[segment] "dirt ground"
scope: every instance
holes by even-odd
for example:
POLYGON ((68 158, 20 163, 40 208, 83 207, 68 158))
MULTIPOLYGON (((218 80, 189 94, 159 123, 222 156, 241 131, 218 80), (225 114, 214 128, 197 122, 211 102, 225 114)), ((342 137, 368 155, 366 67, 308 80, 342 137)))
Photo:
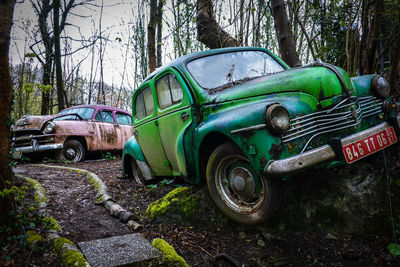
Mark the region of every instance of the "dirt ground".
MULTIPOLYGON (((88 170, 98 175, 107 185, 108 191, 115 201, 136 215, 136 220, 143 226, 137 231, 151 242, 155 238, 163 238, 173 246, 178 253, 192 266, 353 266, 400 266, 400 260, 395 258, 388 252, 387 247, 391 240, 391 236, 366 236, 344 235, 336 236, 320 233, 301 232, 280 234, 268 233, 256 230, 211 228, 204 224, 204 227, 180 226, 173 224, 154 224, 142 215, 149 204, 163 196, 168 192, 182 184, 177 182, 169 184, 164 182, 159 183, 155 186, 139 187, 134 181, 122 176, 121 165, 121 159, 118 155, 116 159, 66 164, 46 163, 52 165, 61 165, 88 170)), ((94 189, 85 178, 74 172, 49 169, 28 164, 19 164, 14 169, 15 173, 34 178, 46 188, 48 197, 48 208, 51 216, 58 221, 62 229, 61 235, 75 242, 90 240, 125 234, 133 232, 127 226, 109 215, 105 208, 94 204, 95 198, 94 189)), ((16 261, 14 265, 37 266, 59 266, 55 255, 46 247, 43 251, 33 255, 26 253, 16 261)), ((20 180, 16 179, 16 184, 21 184, 20 180)))

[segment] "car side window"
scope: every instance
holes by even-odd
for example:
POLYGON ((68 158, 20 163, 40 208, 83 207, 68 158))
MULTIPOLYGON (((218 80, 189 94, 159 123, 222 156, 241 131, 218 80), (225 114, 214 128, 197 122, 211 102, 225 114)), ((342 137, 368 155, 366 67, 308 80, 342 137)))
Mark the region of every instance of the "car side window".
POLYGON ((156 81, 156 83, 157 95, 160 108, 166 108, 172 105, 181 101, 183 97, 183 94, 182 89, 176 78, 173 74, 167 74, 156 81))
POLYGON ((112 111, 101 110, 100 113, 101 113, 102 121, 107 122, 114 123, 114 119, 113 116, 112 111))
POLYGON ((103 121, 101 114, 101 113, 102 112, 98 111, 95 117, 95 121, 103 121))
POLYGON ((116 117, 117 123, 123 124, 132 125, 132 119, 130 115, 129 117, 129 115, 118 112, 117 111, 115 115, 116 117))
POLYGON ((138 120, 148 115, 152 114, 154 110, 154 106, 152 93, 150 87, 147 87, 144 89, 139 93, 137 95, 135 99, 135 116, 138 120))

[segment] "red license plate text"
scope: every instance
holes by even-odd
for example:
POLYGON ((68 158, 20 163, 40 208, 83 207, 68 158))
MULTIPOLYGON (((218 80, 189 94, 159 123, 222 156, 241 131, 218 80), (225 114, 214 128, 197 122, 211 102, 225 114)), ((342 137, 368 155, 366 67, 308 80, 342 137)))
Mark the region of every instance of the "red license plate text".
POLYGON ((389 127, 389 128, 370 136, 351 144, 347 145, 343 147, 343 152, 347 163, 349 164, 376 152, 397 142, 397 138, 395 133, 393 127, 389 127))

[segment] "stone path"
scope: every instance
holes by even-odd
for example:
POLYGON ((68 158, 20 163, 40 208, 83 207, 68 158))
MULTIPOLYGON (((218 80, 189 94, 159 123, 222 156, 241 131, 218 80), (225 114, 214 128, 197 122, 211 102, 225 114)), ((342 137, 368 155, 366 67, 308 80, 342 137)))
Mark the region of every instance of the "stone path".
POLYGON ((47 190, 47 210, 50 216, 54 218, 59 224, 61 228, 60 235, 69 239, 75 243, 78 243, 86 258, 92 266, 117 266, 134 263, 157 265, 162 262, 162 254, 156 249, 144 238, 139 234, 131 234, 130 228, 119 220, 111 216, 104 206, 95 204, 98 197, 95 192, 97 188, 93 187, 93 182, 88 179, 83 172, 72 171, 64 169, 49 169, 42 166, 34 165, 26 165, 22 167, 14 168, 16 174, 32 178, 41 184, 47 190), (76 232, 80 233, 77 237, 76 232))

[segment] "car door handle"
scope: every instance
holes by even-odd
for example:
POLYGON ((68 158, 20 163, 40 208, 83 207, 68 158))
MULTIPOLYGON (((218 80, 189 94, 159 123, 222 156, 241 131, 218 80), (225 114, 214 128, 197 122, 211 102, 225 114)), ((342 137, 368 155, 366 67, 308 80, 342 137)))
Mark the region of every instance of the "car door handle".
POLYGON ((181 117, 182 121, 186 121, 189 117, 189 114, 185 112, 184 111, 181 115, 181 117))

